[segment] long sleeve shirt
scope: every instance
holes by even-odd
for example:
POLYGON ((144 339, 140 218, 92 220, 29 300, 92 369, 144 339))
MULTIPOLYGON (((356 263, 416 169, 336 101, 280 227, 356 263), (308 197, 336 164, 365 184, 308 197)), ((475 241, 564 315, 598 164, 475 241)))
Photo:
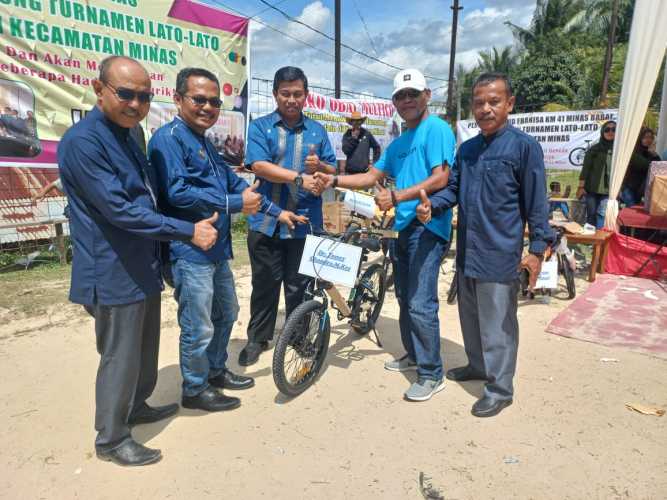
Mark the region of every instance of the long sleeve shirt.
MULTIPOLYGON (((265 161, 302 174, 305 170, 305 160, 312 146, 321 161, 332 165, 336 165, 336 157, 325 129, 321 124, 303 115, 301 120, 291 129, 284 121, 277 110, 270 114, 253 120, 249 127, 245 165, 250 166, 257 161, 265 161)), ((316 232, 321 231, 323 226, 322 207, 322 198, 314 195, 302 188, 298 189, 293 183, 274 183, 264 179, 258 191, 281 208, 309 217, 309 225, 298 223, 293 231, 284 224, 279 224, 276 217, 269 214, 256 214, 249 217, 250 229, 272 237, 275 233, 282 239, 305 238, 310 226, 316 232)))
POLYGON ((155 200, 155 181, 152 170, 140 148, 125 129, 108 120, 96 106, 85 117, 66 132, 58 146, 58 160, 61 178, 70 209, 70 229, 73 246, 73 256, 70 301, 86 305, 121 305, 139 301, 162 290, 158 241, 190 240, 195 232, 193 223, 168 217, 157 212, 155 200))
MULTIPOLYGON (((167 215, 194 222, 207 218, 217 211, 219 216, 215 225, 218 232, 218 239, 211 249, 204 251, 189 242, 173 242, 170 246, 170 257, 172 261, 181 258, 194 262, 205 263, 229 259, 233 258, 230 230, 230 215, 241 211, 243 206, 242 194, 249 184, 229 168, 210 140, 192 130, 177 116, 173 121, 163 126, 155 132, 148 145, 149 157, 156 174, 158 183, 158 197, 160 209, 167 215)), ((277 218, 281 211, 280 207, 263 197, 260 210, 277 218)))
POLYGON ((352 129, 347 130, 342 137, 342 149, 347 158, 345 168, 346 173, 354 174, 355 173, 362 173, 368 171, 370 160, 370 151, 373 150, 373 161, 377 163, 381 154, 381 148, 379 144, 372 134, 372 133, 362 127, 359 134, 356 138, 352 136, 352 129))
POLYGON ((481 134, 463 143, 459 149, 446 187, 430 197, 434 216, 458 203, 457 242, 457 267, 463 270, 465 276, 486 281, 504 282, 518 278, 518 267, 522 256, 525 224, 529 229, 529 252, 541 255, 553 240, 554 234, 548 223, 548 209, 545 172, 541 147, 533 138, 509 124, 495 134, 486 138, 481 134))

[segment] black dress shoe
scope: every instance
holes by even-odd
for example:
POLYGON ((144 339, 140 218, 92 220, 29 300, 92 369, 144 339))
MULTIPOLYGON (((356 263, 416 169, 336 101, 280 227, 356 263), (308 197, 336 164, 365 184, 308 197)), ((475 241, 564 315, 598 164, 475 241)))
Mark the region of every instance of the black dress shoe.
POLYGON ((163 406, 152 407, 145 403, 132 413, 128 420, 128 424, 132 425, 153 423, 163 419, 165 419, 174 415, 178 412, 179 407, 177 403, 163 406))
POLYGON ((446 372, 446 378, 450 380, 462 382, 462 381, 479 380, 486 380, 486 377, 482 374, 472 371, 469 365, 464 366, 451 369, 446 372))
POLYGON ((250 388, 255 385, 255 380, 251 377, 235 374, 229 370, 225 370, 224 373, 209 379, 209 383, 215 387, 223 389, 234 390, 242 390, 250 388))
POLYGON ((109 461, 122 466, 138 466, 147 465, 158 462, 162 458, 161 451, 157 449, 150 449, 140 444, 133 440, 128 440, 121 445, 109 451, 96 450, 97 457, 101 460, 109 461))
POLYGON ((239 365, 244 366, 249 366, 255 364, 258 360, 261 353, 262 352, 269 349, 269 341, 264 341, 262 342, 248 342, 244 349, 240 352, 239 359, 239 365))
POLYGON ((212 387, 208 387, 207 389, 195 396, 182 396, 182 407, 190 409, 200 409, 205 411, 214 412, 231 410, 240 407, 240 399, 233 397, 227 397, 212 387))
POLYGON ((486 396, 484 396, 473 405, 471 412, 475 417, 491 417, 496 415, 502 411, 506 407, 512 404, 513 400, 511 399, 497 399, 486 396))

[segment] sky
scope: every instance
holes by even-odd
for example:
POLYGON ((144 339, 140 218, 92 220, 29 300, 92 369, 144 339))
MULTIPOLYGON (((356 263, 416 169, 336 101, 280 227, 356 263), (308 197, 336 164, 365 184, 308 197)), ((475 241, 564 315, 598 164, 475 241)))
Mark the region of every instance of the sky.
MULTIPOLYGON (((401 68, 417 68, 425 74, 435 100, 444 100, 449 68, 452 17, 451 0, 342 0, 342 43, 401 68)), ((232 12, 256 19, 259 22, 251 22, 251 70, 254 77, 272 79, 275 71, 281 66, 294 65, 303 69, 312 85, 334 88, 334 43, 321 35, 290 21, 258 0, 204 0, 208 3, 232 12), (305 44, 289 38, 260 23, 265 23, 300 40, 305 44)), ((503 21, 509 20, 518 25, 528 26, 535 7, 535 0, 460 0, 460 5, 464 7, 459 16, 456 62, 470 68, 477 63, 479 51, 512 44, 512 34, 503 21)), ((392 80, 397 70, 342 48, 341 83, 343 89, 385 97, 391 95, 392 80)), ((334 37, 334 0, 266 0, 290 15, 334 37)))

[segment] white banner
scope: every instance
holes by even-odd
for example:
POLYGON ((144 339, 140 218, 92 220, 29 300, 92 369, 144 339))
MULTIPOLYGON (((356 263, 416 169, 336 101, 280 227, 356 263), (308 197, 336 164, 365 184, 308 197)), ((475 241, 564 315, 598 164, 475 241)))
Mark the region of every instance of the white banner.
POLYGON ((317 278, 348 287, 353 287, 356 281, 357 273, 360 264, 362 249, 361 247, 311 235, 307 235, 298 272, 304 275, 317 278))
MULTIPOLYGON (((603 110, 546 112, 510 115, 509 120, 511 124, 535 138, 543 148, 545 167, 553 169, 581 169, 586 150, 600 140, 600 127, 605 121, 617 119, 618 110, 607 109, 603 110)), ((475 120, 462 120, 457 123, 457 137, 459 145, 463 142, 477 135, 479 131, 475 120)))
POLYGON ((362 126, 370 131, 381 146, 383 151, 391 141, 400 135, 400 120, 391 101, 383 99, 355 100, 351 99, 337 99, 310 92, 303 110, 304 114, 320 123, 325 127, 338 159, 346 159, 342 149, 342 136, 349 127, 346 120, 352 112, 357 111, 368 118, 362 126))

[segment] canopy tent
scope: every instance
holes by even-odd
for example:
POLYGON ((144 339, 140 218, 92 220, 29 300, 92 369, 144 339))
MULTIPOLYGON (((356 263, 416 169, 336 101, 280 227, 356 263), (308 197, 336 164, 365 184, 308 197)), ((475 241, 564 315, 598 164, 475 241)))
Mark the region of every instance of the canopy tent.
POLYGON ((666 77, 663 78, 663 82, 658 129, 658 134, 656 142, 656 151, 662 158, 662 154, 667 148, 667 57, 665 60, 665 69, 664 73, 666 77))
POLYGON ((617 131, 613 149, 609 196, 606 213, 605 228, 617 230, 618 203, 617 199, 626 170, 645 116, 667 46, 667 7, 664 0, 637 0, 635 5, 628 51, 626 59, 618 117, 617 131))

